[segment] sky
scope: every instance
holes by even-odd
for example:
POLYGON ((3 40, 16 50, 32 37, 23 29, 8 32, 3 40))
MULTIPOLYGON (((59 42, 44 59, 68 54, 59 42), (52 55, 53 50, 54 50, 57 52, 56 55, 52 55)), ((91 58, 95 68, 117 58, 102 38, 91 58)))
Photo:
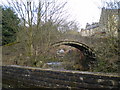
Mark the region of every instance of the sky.
MULTIPOLYGON (((90 23, 91 24, 93 22, 99 22, 101 11, 100 6, 101 8, 103 4, 100 2, 105 2, 105 1, 109 2, 110 1, 115 1, 113 0, 57 0, 60 1, 66 1, 68 2, 66 6, 66 8, 69 15, 70 13, 69 20, 76 20, 79 24, 80 28, 85 28, 86 24, 86 23, 90 23)), ((8 0, 2 0, 4 2, 8 0)), ((116 0, 116 1, 120 1, 120 0, 116 0)), ((33 1, 35 0, 30 0, 33 1)))
POLYGON ((68 2, 68 9, 69 7, 68 12, 69 13, 71 14, 71 19, 70 17, 71 20, 74 19, 79 23, 81 28, 85 28, 86 23, 99 22, 100 15, 101 13, 101 9, 99 7, 101 3, 100 1, 102 0, 67 0, 68 2))
POLYGON ((86 23, 90 23, 91 24, 93 22, 99 22, 100 17, 101 13, 101 9, 104 5, 105 7, 105 2, 108 2, 113 1, 111 2, 116 1, 120 1, 120 0, 67 0, 68 4, 67 8, 68 6, 68 13, 72 14, 71 15, 70 19, 74 19, 79 23, 81 28, 85 28, 86 24, 86 23))

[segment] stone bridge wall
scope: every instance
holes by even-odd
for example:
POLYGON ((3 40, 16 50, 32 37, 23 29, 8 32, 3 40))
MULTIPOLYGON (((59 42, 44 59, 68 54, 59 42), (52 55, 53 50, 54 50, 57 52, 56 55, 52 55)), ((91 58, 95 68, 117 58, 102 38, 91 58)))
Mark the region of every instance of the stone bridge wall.
POLYGON ((107 89, 116 88, 120 88, 120 76, 116 74, 112 74, 98 73, 89 72, 73 71, 52 70, 46 69, 35 68, 31 67, 15 66, 4 66, 2 67, 2 71, 3 79, 2 77, 3 83, 3 87, 8 87, 8 85, 11 89, 12 87, 17 88, 27 88, 25 87, 34 88, 42 88, 46 87, 55 88, 79 88, 83 89, 96 88, 109 88, 107 89))

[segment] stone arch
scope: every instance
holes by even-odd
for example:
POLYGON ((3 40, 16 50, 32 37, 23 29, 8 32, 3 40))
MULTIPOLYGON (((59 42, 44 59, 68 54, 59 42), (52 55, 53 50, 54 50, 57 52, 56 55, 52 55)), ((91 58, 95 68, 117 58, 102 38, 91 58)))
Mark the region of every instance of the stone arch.
POLYGON ((73 47, 79 50, 83 53, 86 58, 86 62, 90 63, 88 65, 90 66, 88 66, 90 70, 91 66, 92 68, 94 64, 95 65, 97 60, 96 57, 95 52, 94 54, 94 50, 93 50, 88 46, 83 43, 82 43, 75 41, 58 41, 60 42, 56 42, 50 45, 53 47, 56 47, 61 45, 65 45, 73 47))

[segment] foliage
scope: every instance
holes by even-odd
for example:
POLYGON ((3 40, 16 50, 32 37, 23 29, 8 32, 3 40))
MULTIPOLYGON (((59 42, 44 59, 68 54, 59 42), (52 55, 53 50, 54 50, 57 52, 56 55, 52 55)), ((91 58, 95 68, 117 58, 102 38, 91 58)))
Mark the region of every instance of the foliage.
POLYGON ((115 62, 110 63, 109 61, 104 60, 100 60, 99 59, 98 64, 99 62, 98 67, 97 67, 92 71, 97 72, 104 72, 109 73, 107 72, 112 73, 119 73, 119 69, 118 68, 119 63, 115 62))
MULTIPOLYGON (((106 17, 102 17, 105 18, 105 22, 104 24, 102 23, 104 27, 104 29, 106 29, 105 33, 106 31, 106 33, 104 37, 100 38, 100 42, 95 44, 94 47, 95 45, 95 49, 98 60, 98 66, 94 68, 94 71, 101 72, 105 72, 118 73, 120 72, 119 70, 120 64, 119 55, 120 57, 119 42, 120 42, 119 37, 119 21, 118 16, 119 18, 119 11, 118 13, 119 9, 120 3, 119 1, 112 0, 114 1, 106 2, 105 1, 103 5, 107 5, 106 6, 101 7, 103 8, 104 7, 105 10, 106 7, 106 17), (116 9, 116 13, 115 11, 116 9)), ((103 30, 102 28, 101 30, 103 30)))
POLYGON ((118 56, 120 55, 119 46, 118 45, 119 39, 115 37, 110 37, 102 39, 101 38, 101 42, 96 44, 96 48, 95 49, 98 60, 98 66, 94 68, 94 71, 101 72, 119 72, 119 68, 118 70, 119 65, 119 61, 118 56))
POLYGON ((18 30, 19 25, 20 21, 18 17, 15 13, 11 8, 2 8, 1 6, 2 10, 2 43, 3 45, 14 42, 16 39, 16 33, 18 30))

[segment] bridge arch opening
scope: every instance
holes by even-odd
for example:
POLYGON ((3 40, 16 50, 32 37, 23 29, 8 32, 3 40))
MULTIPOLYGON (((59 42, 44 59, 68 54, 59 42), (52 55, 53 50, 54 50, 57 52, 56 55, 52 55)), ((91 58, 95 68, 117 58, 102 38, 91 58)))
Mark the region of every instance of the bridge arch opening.
POLYGON ((88 46, 82 43, 75 41, 61 41, 51 44, 52 47, 58 47, 62 45, 70 46, 75 48, 79 50, 84 56, 85 58, 84 59, 84 63, 86 64, 85 67, 87 67, 83 69, 86 70, 90 70, 93 66, 94 68, 94 64, 95 66, 97 59, 96 61, 96 57, 94 51, 88 46))

